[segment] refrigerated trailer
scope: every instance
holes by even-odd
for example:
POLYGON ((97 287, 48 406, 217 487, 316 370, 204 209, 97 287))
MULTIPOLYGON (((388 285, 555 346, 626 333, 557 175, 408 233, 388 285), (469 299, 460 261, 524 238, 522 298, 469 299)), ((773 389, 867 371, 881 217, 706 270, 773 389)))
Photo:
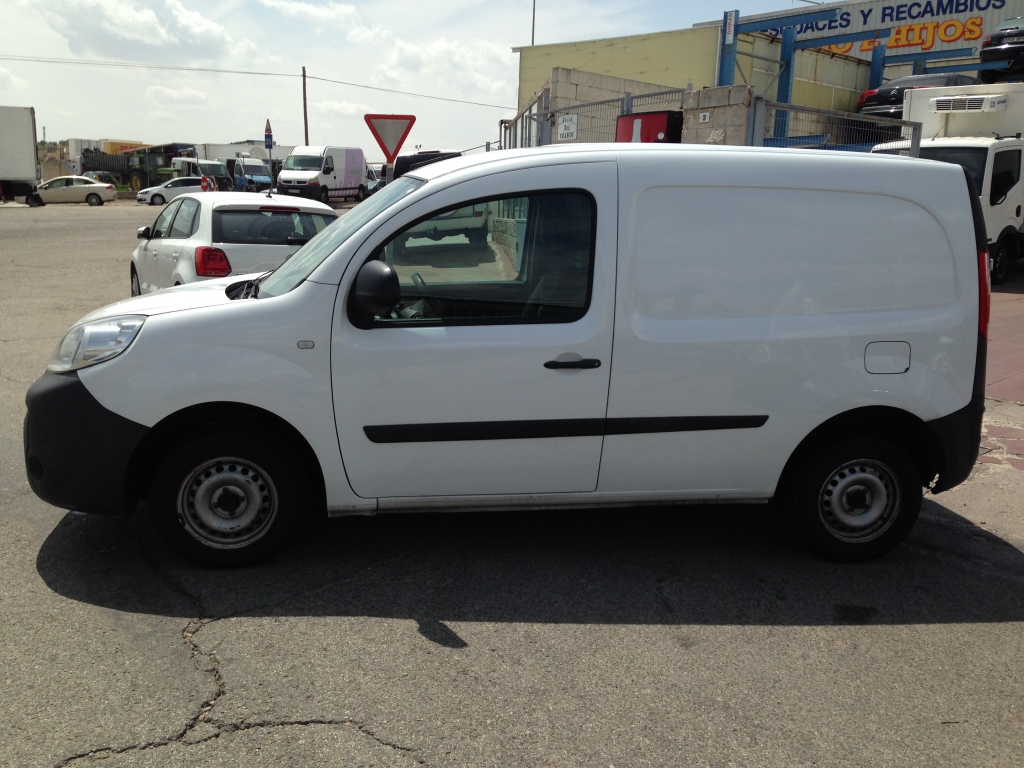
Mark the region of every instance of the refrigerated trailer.
POLYGON ((11 201, 16 197, 24 197, 31 206, 40 204, 36 189, 40 173, 37 151, 34 107, 12 107, 0 106, 0 188, 6 201, 11 201))

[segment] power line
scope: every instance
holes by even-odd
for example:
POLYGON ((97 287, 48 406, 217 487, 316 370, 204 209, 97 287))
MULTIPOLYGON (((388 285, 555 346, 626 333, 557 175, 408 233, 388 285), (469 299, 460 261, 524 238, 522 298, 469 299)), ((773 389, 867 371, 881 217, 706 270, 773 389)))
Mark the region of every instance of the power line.
MULTIPOLYGON (((201 67, 96 60, 6 55, 0 55, 0 60, 38 63, 79 65, 118 68, 200 72, 274 77, 301 78, 301 74, 201 67)), ((513 111, 513 107, 398 90, 308 75, 308 79, 394 94, 426 99, 513 111)))

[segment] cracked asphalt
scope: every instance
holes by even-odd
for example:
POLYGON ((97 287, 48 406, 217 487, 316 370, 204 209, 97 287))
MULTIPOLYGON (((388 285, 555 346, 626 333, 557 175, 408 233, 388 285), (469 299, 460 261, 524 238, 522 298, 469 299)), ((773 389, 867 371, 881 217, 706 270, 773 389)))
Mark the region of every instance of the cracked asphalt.
POLYGON ((24 475, 21 435, 25 393, 66 328, 88 310, 128 295, 128 261, 136 228, 153 220, 156 210, 125 203, 100 207, 64 206, 0 211, 0 764, 14 766, 625 766, 1018 765, 1024 752, 1024 405, 990 400, 984 460, 965 485, 926 501, 923 517, 906 545, 874 564, 840 565, 818 561, 788 543, 773 516, 760 507, 720 506, 558 513, 385 516, 324 521, 287 554, 260 568, 211 572, 185 564, 163 550, 144 515, 128 518, 92 517, 51 508, 32 495, 24 475))

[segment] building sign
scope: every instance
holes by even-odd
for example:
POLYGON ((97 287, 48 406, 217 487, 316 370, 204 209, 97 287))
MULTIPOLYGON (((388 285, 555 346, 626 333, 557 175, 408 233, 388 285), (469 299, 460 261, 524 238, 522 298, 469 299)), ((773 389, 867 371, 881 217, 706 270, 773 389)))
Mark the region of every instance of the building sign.
POLYGON ((557 142, 575 141, 577 139, 578 129, 578 114, 564 114, 558 116, 557 125, 557 142))
MULTIPOLYGON (((873 0, 869 2, 851 3, 840 6, 836 18, 830 21, 797 25, 797 39, 802 40, 875 30, 892 29, 891 36, 886 40, 873 40, 825 46, 825 50, 869 59, 873 47, 886 43, 888 53, 901 54, 959 48, 976 48, 975 57, 980 50, 980 42, 984 35, 994 31, 1003 21, 1024 16, 1024 0, 927 0, 911 2, 894 2, 890 0, 873 0)), ((769 34, 781 36, 781 28, 769 30, 769 34)))
POLYGON ((732 45, 735 38, 735 27, 737 15, 737 11, 730 11, 726 13, 725 20, 725 45, 732 45))

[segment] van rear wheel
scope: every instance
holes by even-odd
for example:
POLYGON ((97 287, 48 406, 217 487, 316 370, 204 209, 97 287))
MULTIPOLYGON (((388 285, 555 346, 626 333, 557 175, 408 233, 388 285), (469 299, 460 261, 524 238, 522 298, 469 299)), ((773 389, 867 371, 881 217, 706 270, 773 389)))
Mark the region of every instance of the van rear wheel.
POLYGON ((808 455, 796 471, 791 490, 785 504, 792 527, 808 547, 825 558, 842 561, 864 561, 876 558, 890 551, 902 542, 916 523, 922 504, 922 485, 918 469, 908 454, 898 446, 876 437, 839 442, 808 455))
POLYGON ((181 444, 167 455, 155 473, 150 487, 149 506, 155 522, 168 546, 187 560, 209 567, 234 567, 258 563, 276 554, 288 543, 301 525, 308 507, 309 484, 287 453, 256 433, 210 433, 181 444))

